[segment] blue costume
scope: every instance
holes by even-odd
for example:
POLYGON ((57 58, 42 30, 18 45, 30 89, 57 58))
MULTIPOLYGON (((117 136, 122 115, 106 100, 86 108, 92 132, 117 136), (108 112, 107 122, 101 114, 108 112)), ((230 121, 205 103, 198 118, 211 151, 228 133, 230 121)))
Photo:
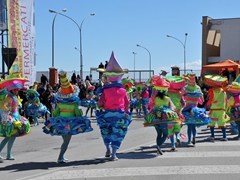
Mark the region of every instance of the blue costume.
POLYGON ((82 116, 82 111, 83 110, 79 109, 80 105, 80 101, 78 96, 79 92, 79 88, 75 85, 71 85, 67 77, 66 72, 61 71, 59 75, 60 75, 61 87, 56 94, 56 99, 58 103, 56 108, 53 113, 53 116, 44 123, 43 132, 50 135, 55 136, 62 136, 63 141, 60 152, 58 158, 58 163, 64 163, 68 160, 64 156, 67 149, 72 136, 78 134, 92 131, 91 122, 86 116, 82 116))
POLYGON ((123 87, 119 82, 124 72, 120 66, 115 58, 113 52, 110 59, 108 64, 107 69, 97 69, 100 71, 104 72, 104 74, 107 78, 110 82, 105 83, 102 92, 101 96, 98 102, 99 106, 104 109, 101 111, 97 111, 96 114, 97 123, 98 123, 104 143, 106 147, 106 152, 105 157, 110 157, 114 161, 119 159, 116 155, 117 149, 119 149, 124 138, 127 133, 129 126, 131 122, 132 113, 128 112, 130 102, 125 89, 123 87), (110 150, 110 146, 112 147, 112 151, 110 150))
POLYGON ((37 87, 38 83, 36 82, 35 82, 32 89, 28 89, 27 92, 26 99, 27 97, 27 102, 24 109, 27 116, 31 116, 34 120, 35 125, 39 125, 38 117, 45 115, 45 113, 50 113, 47 109, 47 107, 40 102, 39 96, 40 96, 38 92, 37 91, 37 87))

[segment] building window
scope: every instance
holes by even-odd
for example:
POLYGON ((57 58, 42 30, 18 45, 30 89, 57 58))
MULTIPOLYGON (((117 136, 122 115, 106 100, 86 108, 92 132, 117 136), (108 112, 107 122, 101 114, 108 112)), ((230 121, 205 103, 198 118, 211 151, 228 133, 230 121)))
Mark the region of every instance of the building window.
POLYGON ((209 30, 207 39, 208 51, 208 56, 210 57, 214 57, 218 56, 219 57, 220 55, 221 33, 219 30, 209 30))

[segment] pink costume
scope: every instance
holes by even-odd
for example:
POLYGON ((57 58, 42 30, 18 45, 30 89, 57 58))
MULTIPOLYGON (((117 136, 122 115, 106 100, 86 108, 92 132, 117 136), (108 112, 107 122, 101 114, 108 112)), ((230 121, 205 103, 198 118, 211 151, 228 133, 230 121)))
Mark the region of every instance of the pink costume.
POLYGON ((121 109, 123 111, 127 111, 128 107, 130 104, 130 102, 127 96, 126 91, 124 88, 117 87, 114 87, 105 89, 104 90, 98 103, 100 107, 101 106, 104 106, 104 109, 115 110, 121 109))
MULTIPOLYGON (((96 111, 96 117, 98 125, 100 129, 104 144, 106 147, 106 152, 105 157, 110 157, 111 155, 111 160, 118 160, 116 155, 117 149, 119 149, 124 138, 127 133, 129 126, 131 122, 132 113, 128 112, 128 107, 129 109, 130 102, 128 98, 127 93, 122 84, 119 82, 126 71, 121 68, 117 61, 112 51, 112 54, 108 64, 107 68, 103 70, 104 74, 107 78, 106 80, 110 83, 105 83, 103 87, 101 96, 98 102, 99 106, 104 108, 102 109, 104 110, 96 111), (112 147, 112 151, 110 150, 110 146, 112 147)), ((101 69, 98 70, 101 71, 101 69)))

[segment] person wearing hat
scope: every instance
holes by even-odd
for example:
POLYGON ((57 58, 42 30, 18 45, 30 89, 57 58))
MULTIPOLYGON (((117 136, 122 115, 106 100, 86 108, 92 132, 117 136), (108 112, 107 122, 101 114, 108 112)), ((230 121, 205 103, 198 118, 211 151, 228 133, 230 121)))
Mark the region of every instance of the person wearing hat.
POLYGON ((127 93, 127 95, 130 101, 130 112, 132 112, 134 107, 133 106, 132 100, 133 98, 133 88, 132 88, 134 84, 133 80, 128 77, 123 79, 122 80, 121 82, 123 86, 127 93))
POLYGON ((135 103, 134 101, 134 106, 136 110, 137 114, 137 117, 141 117, 141 111, 143 107, 142 106, 142 96, 141 96, 143 89, 145 83, 143 82, 139 82, 135 83, 135 86, 136 90, 134 94, 134 96, 136 99, 135 103))
POLYGON ((212 141, 216 140, 215 139, 214 130, 216 123, 218 124, 218 128, 222 130, 222 135, 221 141, 227 141, 226 126, 226 122, 230 120, 230 118, 226 113, 226 109, 228 102, 228 98, 226 93, 224 89, 228 82, 228 81, 227 77, 223 77, 219 75, 205 75, 204 78, 205 84, 211 87, 208 91, 209 97, 209 99, 206 105, 210 106, 210 110, 209 115, 212 121, 208 126, 209 127, 210 127, 211 136, 206 139, 212 141))
POLYGON ((99 106, 104 108, 102 111, 96 111, 96 117, 98 125, 100 129, 103 140, 106 150, 105 157, 110 157, 110 159, 114 161, 118 160, 117 154, 117 150, 119 149, 124 138, 127 133, 129 126, 131 122, 132 114, 128 111, 130 102, 128 97, 126 91, 120 81, 122 77, 127 71, 127 70, 121 68, 118 62, 115 57, 113 51, 112 53, 108 65, 106 69, 98 69, 99 72, 103 72, 107 83, 104 83, 101 96, 98 102, 99 106))
POLYGON ((185 102, 183 99, 183 92, 182 88, 184 88, 186 84, 184 79, 180 76, 166 76, 167 80, 170 82, 170 86, 168 90, 167 94, 171 99, 176 108, 177 113, 181 120, 181 123, 179 124, 170 124, 168 127, 168 135, 170 138, 173 152, 176 148, 174 137, 175 134, 177 142, 177 147, 181 147, 181 144, 180 137, 184 138, 184 135, 180 133, 182 128, 182 123, 183 123, 185 119, 181 112, 182 110, 185 106, 185 102))
POLYGON ((184 89, 184 93, 183 97, 185 101, 186 105, 185 106, 182 110, 182 113, 185 118, 185 122, 183 123, 187 125, 187 128, 188 144, 193 144, 195 147, 196 141, 196 127, 199 126, 208 125, 211 121, 204 108, 197 108, 198 104, 202 104, 204 100, 203 95, 201 91, 201 89, 196 83, 195 76, 196 76, 193 72, 190 74, 188 74, 188 79, 187 84, 184 89))
POLYGON ((88 113, 91 108, 90 116, 93 117, 93 110, 97 108, 96 107, 97 103, 95 99, 97 97, 94 95, 94 91, 95 87, 91 85, 90 81, 86 80, 86 89, 87 87, 86 92, 87 90, 86 94, 86 98, 85 98, 81 101, 81 105, 85 107, 87 107, 86 114, 85 113, 86 117, 88 113))
POLYGON ((66 163, 67 159, 64 156, 65 152, 66 152, 71 139, 72 135, 76 135, 78 134, 92 131, 91 122, 86 116, 82 116, 82 110, 78 107, 80 107, 80 101, 78 96, 79 92, 79 88, 75 85, 71 84, 68 79, 66 71, 61 70, 59 73, 59 77, 61 82, 61 86, 56 94, 57 106, 53 113, 52 117, 44 123, 43 132, 52 136, 61 136, 63 140, 57 162, 60 163, 66 163))
POLYGON ((231 121, 235 121, 235 122, 237 126, 238 131, 238 135, 233 139, 238 140, 240 139, 240 82, 240 75, 238 75, 238 76, 235 80, 231 85, 227 87, 227 92, 229 93, 230 97, 228 101, 227 107, 226 109, 226 113, 230 116, 231 120, 231 121))
POLYGON ((25 105, 25 110, 26 114, 29 118, 30 115, 34 120, 34 124, 35 126, 39 125, 38 117, 44 116, 46 112, 47 113, 51 113, 47 110, 47 107, 40 102, 39 96, 40 96, 38 92, 37 93, 38 82, 34 82, 34 84, 31 89, 27 89, 26 91, 26 95, 27 101, 25 105))
POLYGON ((0 103, 0 113, 1 117, 0 124, 0 129, 2 129, 0 132, 0 136, 5 138, 1 141, 0 146, 0 159, 3 159, 1 155, 1 153, 6 144, 7 144, 7 153, 6 160, 13 160, 15 159, 12 155, 11 151, 16 138, 17 137, 26 135, 30 133, 30 124, 28 120, 24 117, 19 115, 19 104, 18 97, 17 99, 19 89, 23 89, 24 87, 24 83, 29 81, 27 80, 29 79, 22 78, 21 73, 15 73, 8 75, 7 79, 0 82, 0 87, 2 88, 1 93, 1 97, 4 97, 3 98, 0 103))
POLYGON ((149 94, 148 89, 145 83, 144 84, 144 85, 142 89, 141 96, 141 102, 140 100, 141 103, 144 115, 145 117, 147 115, 148 111, 149 98, 149 94))
POLYGON ((170 85, 169 81, 165 78, 160 77, 160 76, 155 75, 151 77, 150 84, 153 88, 153 94, 149 101, 149 112, 144 118, 144 126, 154 126, 155 129, 157 133, 156 141, 157 153, 159 155, 163 155, 162 146, 168 136, 168 125, 171 124, 175 124, 179 122, 179 118, 177 113, 176 112, 176 108, 173 103, 171 99, 167 96, 167 92, 170 85))
POLYGON ((123 79, 122 78, 121 82, 127 93, 129 99, 132 99, 132 95, 133 89, 132 88, 134 84, 133 80, 128 77, 123 79))

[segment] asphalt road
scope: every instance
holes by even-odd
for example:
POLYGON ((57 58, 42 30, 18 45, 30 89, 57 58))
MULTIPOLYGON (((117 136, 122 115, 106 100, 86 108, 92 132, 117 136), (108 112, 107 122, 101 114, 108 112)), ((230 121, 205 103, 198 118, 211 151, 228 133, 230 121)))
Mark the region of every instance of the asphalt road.
MULTIPOLYGON (((213 180, 240 179, 240 142, 232 139, 235 135, 231 135, 228 128, 228 142, 218 141, 221 137, 221 131, 216 129, 216 138, 215 142, 210 142, 205 139, 210 136, 210 130, 205 127, 197 128, 197 143, 195 147, 191 145, 187 145, 187 138, 182 141, 182 147, 173 152, 171 149, 170 139, 166 141, 163 147, 164 153, 162 156, 157 156, 155 145, 156 133, 154 127, 143 127, 143 118, 134 118, 129 130, 118 153, 119 161, 112 161, 104 157, 105 150, 99 129, 94 118, 91 119, 94 130, 91 132, 73 136, 68 149, 64 156, 70 160, 65 164, 60 164, 56 163, 62 141, 61 137, 53 137, 42 132, 42 123, 38 126, 32 127, 32 133, 26 136, 17 138, 13 148, 12 153, 16 160, 12 161, 6 160, 0 164, 0 180, 61 180, 59 179, 76 180, 109 180, 113 179, 118 180, 141 180, 145 179, 152 180, 166 179, 171 180, 188 180, 192 179, 197 180, 209 179, 213 180)), ((4 158, 6 155, 6 146, 1 154, 4 158)), ((183 126, 182 133, 186 134, 186 126, 183 126)))

